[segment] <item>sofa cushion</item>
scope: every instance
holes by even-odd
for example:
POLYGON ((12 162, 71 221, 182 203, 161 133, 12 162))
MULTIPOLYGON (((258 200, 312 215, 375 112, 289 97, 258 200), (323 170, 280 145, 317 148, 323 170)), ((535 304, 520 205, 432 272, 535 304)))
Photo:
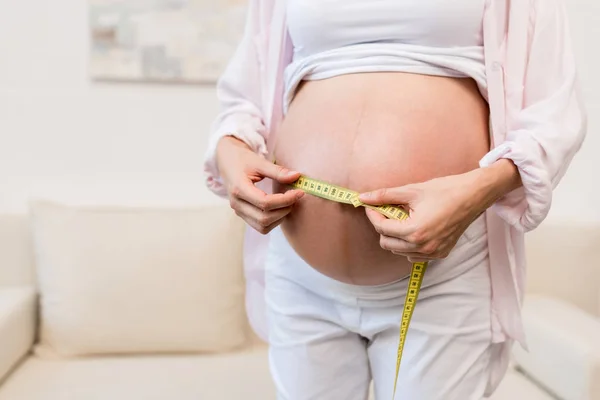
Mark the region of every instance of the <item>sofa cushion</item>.
POLYGON ((0 389, 0 400, 163 400, 167 399, 180 400, 275 400, 275 393, 269 374, 266 348, 256 348, 239 352, 215 355, 145 356, 105 357, 58 360, 41 359, 36 357, 29 358, 10 378, 0 389))
POLYGON ((40 201, 31 204, 33 236, 41 300, 41 319, 40 342, 36 347, 37 354, 48 356, 78 356, 96 354, 186 352, 216 352, 229 350, 245 343, 248 327, 244 304, 244 287, 241 255, 243 224, 228 207, 220 206, 196 209, 144 209, 105 207, 75 207, 40 201))

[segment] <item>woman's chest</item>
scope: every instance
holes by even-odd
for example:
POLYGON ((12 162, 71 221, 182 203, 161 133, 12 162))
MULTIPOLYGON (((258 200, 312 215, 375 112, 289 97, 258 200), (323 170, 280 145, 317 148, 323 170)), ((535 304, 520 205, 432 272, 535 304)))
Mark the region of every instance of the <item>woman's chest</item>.
POLYGON ((459 46, 480 46, 483 41, 482 28, 485 0, 374 0, 370 1, 358 0, 286 0, 286 11, 290 34, 296 50, 310 54, 354 44, 373 42, 395 42, 414 45, 446 47, 459 46))

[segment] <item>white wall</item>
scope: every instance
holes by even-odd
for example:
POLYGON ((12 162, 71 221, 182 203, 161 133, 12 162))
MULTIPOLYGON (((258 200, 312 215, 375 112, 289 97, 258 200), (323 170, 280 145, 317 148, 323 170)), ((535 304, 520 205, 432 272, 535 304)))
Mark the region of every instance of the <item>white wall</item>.
MULTIPOLYGON (((174 202, 199 203, 219 201, 203 188, 201 156, 204 150, 208 127, 217 110, 213 88, 193 86, 90 84, 87 77, 87 50, 88 42, 86 5, 84 0, 45 1, 41 0, 0 0, 0 211, 23 211, 30 194, 49 194, 63 198, 74 197, 87 199, 100 196, 109 200, 154 203, 174 202)), ((600 153, 599 122, 592 117, 600 113, 600 67, 600 54, 597 50, 600 35, 600 3, 596 0, 566 0, 571 14, 573 35, 590 115, 590 131, 586 143, 557 191, 550 219, 600 220, 600 188, 598 174, 600 170, 600 153)))
POLYGON ((105 201, 157 204, 214 202, 219 200, 204 188, 202 177, 202 157, 209 125, 217 110, 214 87, 89 83, 87 71, 88 41, 86 0, 64 0, 53 2, 41 0, 0 0, 0 128, 0 211, 21 211, 25 209, 27 199, 31 194, 66 199, 87 200, 100 197, 105 201))
POLYGON ((582 149, 573 162, 569 171, 555 192, 553 207, 549 220, 556 220, 570 219, 584 222, 591 221, 600 222, 600 155, 600 121, 597 117, 600 113, 600 77, 598 73, 600 69, 600 55, 598 43, 600 39, 600 2, 596 0, 563 0, 567 5, 569 11, 574 48, 579 65, 581 79, 589 116, 589 124, 588 135, 582 149))

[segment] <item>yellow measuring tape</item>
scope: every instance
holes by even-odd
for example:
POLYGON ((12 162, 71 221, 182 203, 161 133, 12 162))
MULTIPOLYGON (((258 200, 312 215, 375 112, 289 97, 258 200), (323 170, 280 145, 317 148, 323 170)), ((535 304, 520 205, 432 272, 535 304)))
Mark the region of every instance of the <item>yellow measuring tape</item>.
MULTIPOLYGON (((382 205, 376 206, 365 204, 359 200, 359 193, 345 188, 314 179, 302 175, 297 181, 293 182, 290 186, 294 187, 314 196, 341 203, 350 204, 356 207, 364 207, 372 209, 391 219, 404 220, 408 218, 408 213, 399 207, 390 205, 382 205)), ((397 354, 396 369, 394 383, 393 399, 395 395, 397 387, 397 382, 405 340, 427 266, 427 262, 420 262, 418 263, 413 263, 404 305, 400 327, 400 334, 397 354)))

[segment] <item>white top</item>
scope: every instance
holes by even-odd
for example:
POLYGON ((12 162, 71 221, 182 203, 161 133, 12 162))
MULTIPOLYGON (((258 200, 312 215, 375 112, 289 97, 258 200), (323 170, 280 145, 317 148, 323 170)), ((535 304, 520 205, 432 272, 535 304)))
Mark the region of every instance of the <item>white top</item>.
POLYGON ((285 89, 284 108, 285 112, 293 97, 297 86, 302 80, 324 79, 344 74, 362 72, 393 71, 452 77, 466 77, 474 79, 483 95, 487 98, 482 28, 484 8, 484 0, 328 0, 287 0, 287 12, 288 28, 294 47, 293 62, 285 69, 285 89))

